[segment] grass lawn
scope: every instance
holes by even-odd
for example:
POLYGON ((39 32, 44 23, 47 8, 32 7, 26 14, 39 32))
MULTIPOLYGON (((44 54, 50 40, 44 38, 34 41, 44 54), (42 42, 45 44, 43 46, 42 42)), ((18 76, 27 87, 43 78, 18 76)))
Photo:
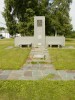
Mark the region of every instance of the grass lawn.
POLYGON ((54 65, 56 69, 62 69, 75 70, 75 49, 49 49, 50 57, 51 55, 52 62, 54 65))
POLYGON ((47 81, 43 80, 45 81, 0 81, 0 100, 75 100, 75 81, 51 81, 45 80, 47 81))
POLYGON ((1 39, 0 42, 0 69, 11 69, 9 70, 13 69, 17 69, 21 68, 21 67, 25 62, 29 54, 30 50, 29 48, 15 48, 14 45, 14 40, 12 39, 1 39))
POLYGON ((66 44, 64 45, 68 46, 72 46, 75 47, 75 39, 73 38, 74 39, 70 38, 66 38, 66 44))

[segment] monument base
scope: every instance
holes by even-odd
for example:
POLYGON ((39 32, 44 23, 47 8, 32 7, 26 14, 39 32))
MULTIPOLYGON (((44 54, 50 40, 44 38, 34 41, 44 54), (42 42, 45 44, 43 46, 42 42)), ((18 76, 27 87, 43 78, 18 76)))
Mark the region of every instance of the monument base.
POLYGON ((63 36, 55 36, 57 37, 53 36, 46 36, 45 43, 45 45, 43 45, 40 43, 38 43, 34 45, 35 41, 35 37, 34 36, 32 37, 16 37, 15 40, 15 46, 20 46, 21 47, 23 45, 27 45, 28 47, 32 46, 33 47, 40 48, 47 47, 51 47, 55 45, 56 46, 61 47, 65 46, 65 37, 63 36))

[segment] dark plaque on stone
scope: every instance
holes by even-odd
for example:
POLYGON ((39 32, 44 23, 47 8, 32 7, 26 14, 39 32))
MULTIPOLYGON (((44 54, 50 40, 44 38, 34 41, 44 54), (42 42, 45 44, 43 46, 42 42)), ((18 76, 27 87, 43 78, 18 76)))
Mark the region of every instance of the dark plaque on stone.
POLYGON ((40 27, 42 26, 42 20, 37 20, 37 26, 40 27))

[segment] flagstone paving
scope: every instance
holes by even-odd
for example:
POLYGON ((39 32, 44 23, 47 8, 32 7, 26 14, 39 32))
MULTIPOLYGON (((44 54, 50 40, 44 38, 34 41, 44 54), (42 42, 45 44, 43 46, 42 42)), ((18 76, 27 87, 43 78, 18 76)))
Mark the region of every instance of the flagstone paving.
POLYGON ((75 70, 70 70, 72 71, 68 70, 55 70, 55 69, 51 62, 50 55, 48 54, 48 50, 45 48, 32 48, 31 52, 26 62, 26 64, 24 64, 24 66, 19 70, 0 70, 0 80, 35 80, 42 79, 48 75, 51 74, 49 75, 53 75, 53 77, 50 77, 49 80, 75 80, 75 70), (34 58, 34 55, 44 55, 44 58, 42 59, 38 58, 34 58))

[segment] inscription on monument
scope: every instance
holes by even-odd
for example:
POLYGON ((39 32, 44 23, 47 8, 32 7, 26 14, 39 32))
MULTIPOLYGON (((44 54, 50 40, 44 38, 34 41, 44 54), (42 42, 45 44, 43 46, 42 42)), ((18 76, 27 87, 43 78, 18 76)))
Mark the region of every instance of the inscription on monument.
POLYGON ((40 27, 42 26, 42 20, 37 20, 37 26, 40 27))

